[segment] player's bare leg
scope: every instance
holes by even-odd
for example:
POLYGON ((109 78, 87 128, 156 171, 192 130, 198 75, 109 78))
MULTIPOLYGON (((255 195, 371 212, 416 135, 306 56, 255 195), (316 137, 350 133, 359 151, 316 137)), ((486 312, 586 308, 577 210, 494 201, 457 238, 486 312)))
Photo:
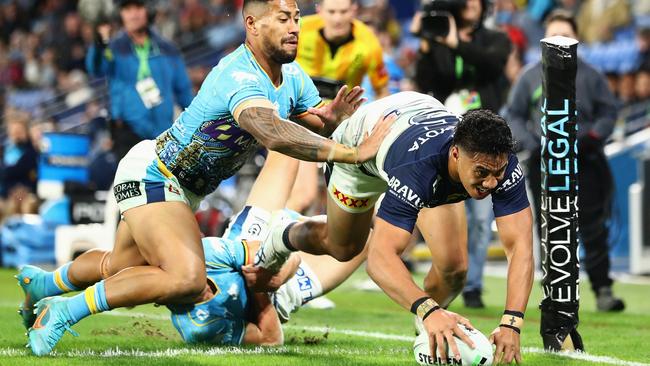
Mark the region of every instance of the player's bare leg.
POLYGON ((130 209, 124 213, 124 220, 128 225, 139 250, 149 265, 126 268, 106 280, 106 295, 109 306, 115 307, 133 306, 146 303, 192 302, 202 293, 206 282, 205 265, 200 232, 193 213, 188 205, 180 202, 159 202, 130 209))
POLYGON ((128 267, 145 265, 148 264, 141 254, 132 236, 128 226, 124 221, 120 221, 117 227, 114 246, 111 251, 96 249, 89 250, 78 257, 73 261, 68 272, 68 277, 71 282, 78 287, 83 289, 103 279, 105 279, 128 267))
POLYGON ((424 280, 424 290, 442 306, 446 306, 462 291, 467 271, 467 227, 464 202, 439 206, 434 208, 424 209, 419 214, 417 224, 432 254, 432 266, 424 280))
POLYGON ((374 212, 373 207, 362 213, 351 213, 343 210, 335 203, 332 197, 328 195, 327 206, 327 222, 312 219, 299 222, 291 227, 288 234, 289 242, 296 250, 317 255, 327 254, 339 261, 349 261, 361 253, 367 241, 374 212))
POLYGON ((122 269, 133 266, 146 264, 135 243, 126 224, 122 222, 117 229, 113 251, 98 249, 93 249, 84 253, 71 262, 67 263, 51 272, 46 271, 34 266, 26 266, 20 269, 20 273, 16 276, 25 293, 25 298, 19 310, 26 328, 30 328, 36 319, 34 312, 34 305, 43 298, 81 290, 111 276, 122 269))
MULTIPOLYGON (((367 259, 367 245, 362 252, 347 262, 340 262, 330 256, 325 255, 317 256, 301 252, 297 254, 301 257, 301 262, 290 279, 271 295, 281 322, 286 323, 290 318, 291 313, 298 311, 302 306, 318 298, 322 299, 322 296, 336 288, 342 283, 367 259)), ((284 271, 284 266, 279 273, 284 271)), ((289 261, 285 266, 289 266, 289 261)))
MULTIPOLYGON (((283 209, 291 193, 295 183, 300 161, 277 152, 269 151, 267 158, 263 167, 256 179, 252 187, 246 202, 246 206, 253 206, 271 212, 277 210, 283 209)), ((296 187, 300 187, 305 183, 301 182, 296 187)))
POLYGON ((207 282, 201 236, 193 213, 187 204, 180 202, 157 202, 129 209, 124 214, 124 219, 139 250, 148 265, 129 267, 108 278, 89 287, 82 293, 70 298, 65 298, 58 296, 45 298, 36 304, 37 317, 33 326, 29 333, 29 345, 36 355, 49 354, 66 330, 73 332, 70 327, 89 315, 119 307, 127 307, 148 303, 197 302, 204 291, 207 282))

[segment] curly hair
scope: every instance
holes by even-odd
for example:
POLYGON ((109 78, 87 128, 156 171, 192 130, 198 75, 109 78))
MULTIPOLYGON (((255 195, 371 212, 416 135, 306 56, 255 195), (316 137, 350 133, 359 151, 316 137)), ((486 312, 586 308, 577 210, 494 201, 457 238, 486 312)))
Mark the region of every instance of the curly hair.
POLYGON ((457 146, 468 152, 493 155, 507 154, 513 152, 514 142, 511 131, 506 121, 498 115, 486 109, 467 111, 462 117, 456 127, 453 142, 457 146))

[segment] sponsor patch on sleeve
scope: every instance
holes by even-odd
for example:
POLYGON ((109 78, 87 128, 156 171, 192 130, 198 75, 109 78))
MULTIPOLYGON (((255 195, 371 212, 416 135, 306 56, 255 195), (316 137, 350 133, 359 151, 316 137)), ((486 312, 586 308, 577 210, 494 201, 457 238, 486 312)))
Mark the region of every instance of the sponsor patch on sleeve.
POLYGON ((503 193, 509 191, 515 187, 524 180, 524 175, 523 170, 519 164, 517 166, 510 174, 506 179, 502 181, 495 191, 495 193, 503 193))
POLYGON ((141 182, 135 181, 129 181, 131 182, 126 182, 118 184, 114 186, 114 194, 118 203, 126 199, 142 195, 140 188, 141 182))

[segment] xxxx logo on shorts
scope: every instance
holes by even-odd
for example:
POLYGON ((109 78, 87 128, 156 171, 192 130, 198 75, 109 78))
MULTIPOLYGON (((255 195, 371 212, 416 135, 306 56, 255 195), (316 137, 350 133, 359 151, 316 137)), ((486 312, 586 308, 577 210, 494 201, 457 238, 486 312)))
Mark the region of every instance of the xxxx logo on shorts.
POLYGON ((368 207, 369 202, 369 198, 362 199, 345 194, 340 191, 334 186, 332 186, 332 192, 334 196, 340 202, 345 206, 352 209, 358 209, 368 207))

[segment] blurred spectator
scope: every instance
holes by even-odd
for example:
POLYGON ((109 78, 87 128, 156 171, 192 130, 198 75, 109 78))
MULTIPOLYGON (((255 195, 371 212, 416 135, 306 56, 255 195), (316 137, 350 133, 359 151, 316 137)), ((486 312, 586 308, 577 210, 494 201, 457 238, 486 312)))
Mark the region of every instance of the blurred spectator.
MULTIPOLYGON (((610 216, 613 191, 613 180, 604 151, 604 144, 612 133, 617 115, 617 105, 603 75, 579 58, 576 79, 576 104, 578 119, 578 180, 589 184, 580 184, 578 204, 580 213, 579 217, 580 237, 585 249, 586 257, 582 263, 588 274, 592 287, 597 299, 597 308, 601 311, 620 311, 624 309, 624 302, 612 294, 612 280, 609 276, 610 267, 608 239, 609 233, 607 225, 610 216)), ((527 163, 527 179, 534 198, 538 223, 540 223, 541 192, 540 149, 542 92, 542 77, 541 62, 537 62, 526 69, 511 90, 505 114, 506 119, 510 124, 514 138, 519 141, 522 149, 531 153, 527 163)), ((576 22, 569 12, 555 11, 549 15, 546 28, 546 37, 555 36, 563 36, 577 39, 576 22)), ((537 225, 538 231, 542 225, 537 225)))
POLYGON ((178 31, 178 22, 174 15, 174 10, 171 3, 167 2, 163 2, 156 5, 156 14, 153 26, 154 26, 161 36, 162 37, 168 39, 175 39, 178 31))
POLYGON ((322 97, 328 99, 333 99, 340 86, 346 85, 350 88, 361 85, 364 75, 368 75, 376 95, 379 98, 387 95, 388 76, 384 65, 381 45, 371 29, 362 22, 355 18, 358 8, 356 0, 321 0, 317 6, 317 15, 302 17, 298 50, 297 61, 313 79, 322 97))
POLYGON ((15 111, 7 116, 5 121, 7 137, 2 146, 2 157, 0 173, 0 197, 5 199, 15 192, 20 192, 21 197, 30 192, 35 192, 36 186, 36 171, 38 154, 31 142, 28 129, 28 125, 29 115, 23 112, 15 111))
POLYGON ((66 71, 70 71, 76 69, 84 70, 85 50, 86 46, 82 37, 81 28, 81 19, 76 12, 72 12, 65 15, 63 22, 63 27, 62 32, 57 32, 57 37, 54 38, 52 45, 57 51, 57 64, 60 69, 66 71))
POLYGON ((639 70, 636 76, 635 83, 635 91, 637 100, 642 101, 646 101, 646 102, 650 100, 650 67, 644 67, 639 70))
POLYGON ((449 17, 449 32, 444 36, 435 36, 427 37, 428 30, 419 28, 419 20, 415 18, 413 31, 424 35, 421 42, 415 77, 417 85, 420 91, 431 94, 437 99, 444 103, 452 93, 463 94, 461 97, 465 110, 471 109, 484 108, 497 112, 503 103, 502 87, 503 73, 511 47, 510 41, 504 33, 486 29, 482 24, 487 0, 468 0, 465 6, 452 12, 453 16, 449 17))
POLYGON ((618 76, 617 89, 617 95, 619 100, 625 105, 632 104, 635 100, 635 73, 626 73, 618 76))
POLYGON ((205 38, 204 33, 203 33, 209 21, 210 13, 208 10, 200 0, 185 0, 182 7, 179 12, 179 26, 181 34, 177 41, 182 44, 188 44, 205 38))
POLYGON ((589 43, 606 41, 611 39, 614 31, 619 28, 629 25, 631 22, 631 16, 628 0, 584 0, 581 5, 578 15, 576 19, 579 31, 578 35, 582 41, 589 43))
MULTIPOLYGON (((125 29, 110 40, 111 26, 107 24, 98 25, 96 42, 89 48, 86 61, 88 71, 95 76, 104 76, 108 78, 111 101, 111 113, 115 154, 120 160, 132 146, 144 139, 152 139, 172 125, 174 101, 184 109, 192 100, 191 85, 180 53, 176 47, 168 41, 163 39, 149 27, 147 9, 143 0, 119 0, 119 12, 125 29)), ((191 5, 196 3, 187 2, 191 5)))
POLYGON ((504 70, 508 85, 512 84, 518 76, 523 66, 523 56, 527 47, 527 39, 525 33, 516 22, 518 15, 518 10, 514 0, 496 0, 494 3, 494 26, 507 34, 513 45, 504 70))
POLYGON ((212 26, 207 31, 208 42, 214 49, 222 50, 240 44, 245 35, 243 19, 235 1, 229 0, 210 0, 209 9, 212 26))
POLYGON ((66 74, 61 74, 60 82, 60 89, 65 95, 64 101, 68 108, 72 108, 89 101, 92 97, 92 90, 88 87, 86 74, 79 70, 73 70, 66 74))

